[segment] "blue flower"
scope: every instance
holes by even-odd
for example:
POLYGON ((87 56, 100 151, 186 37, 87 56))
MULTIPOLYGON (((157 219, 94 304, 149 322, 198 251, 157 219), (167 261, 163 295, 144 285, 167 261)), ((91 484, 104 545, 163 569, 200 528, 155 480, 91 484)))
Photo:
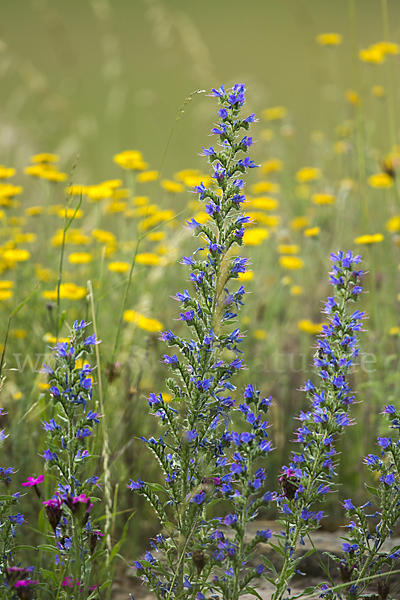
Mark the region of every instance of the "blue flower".
POLYGON ((48 449, 46 449, 42 455, 45 460, 49 461, 54 460, 58 460, 56 453, 52 452, 48 449))
POLYGON ((190 442, 191 442, 196 439, 197 435, 197 432, 194 430, 190 430, 185 433, 186 440, 190 442))
POLYGON ((206 494, 205 491, 201 491, 198 495, 197 493, 193 498, 193 502, 194 502, 199 505, 200 505, 204 502, 206 498, 206 494))
POLYGON ((376 438, 378 439, 377 445, 378 445, 384 449, 386 449, 393 444, 391 438, 381 437, 376 438))
POLYGON ((45 422, 43 422, 43 426, 46 432, 47 431, 55 431, 59 429, 60 429, 60 425, 57 425, 55 422, 54 418, 52 418, 49 423, 45 422))
POLYGON ((138 480, 137 482, 136 482, 131 479, 130 480, 130 484, 127 484, 127 487, 132 490, 141 489, 145 486, 145 483, 139 479, 138 480))

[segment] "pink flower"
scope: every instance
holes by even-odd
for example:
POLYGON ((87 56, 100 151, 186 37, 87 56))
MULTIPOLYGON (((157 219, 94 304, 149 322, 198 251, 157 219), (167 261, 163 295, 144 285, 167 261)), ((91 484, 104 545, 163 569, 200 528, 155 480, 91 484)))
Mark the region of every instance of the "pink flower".
POLYGON ((34 477, 28 477, 28 481, 23 483, 22 482, 22 486, 31 487, 43 482, 44 480, 44 475, 38 475, 40 476, 35 479, 34 477))

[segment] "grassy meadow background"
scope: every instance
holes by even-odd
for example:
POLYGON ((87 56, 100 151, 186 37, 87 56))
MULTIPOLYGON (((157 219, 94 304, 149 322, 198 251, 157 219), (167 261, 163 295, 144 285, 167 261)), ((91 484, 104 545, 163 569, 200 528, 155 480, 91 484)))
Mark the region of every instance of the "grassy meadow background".
MULTIPOLYGON (((100 456, 107 438, 110 475, 104 478, 104 460, 99 458, 96 473, 106 480, 115 519, 115 536, 132 509, 141 512, 132 522, 128 554, 138 553, 138 546, 157 526, 146 503, 125 489, 129 477, 160 477, 139 436, 154 435, 154 423, 148 415, 146 397, 150 391, 164 391, 167 369, 159 362, 165 348, 158 338, 159 327, 184 332, 177 320, 178 306, 170 296, 188 287, 186 270, 177 264, 181 256, 194 251, 200 245, 181 226, 202 209, 190 189, 208 174, 208 166, 198 152, 214 143, 208 134, 215 120, 216 102, 201 92, 179 110, 193 91, 244 82, 248 88, 246 109, 259 117, 250 134, 258 141, 251 156, 262 167, 249 173, 246 189, 250 200, 247 210, 254 220, 243 254, 252 258, 252 278, 245 283, 249 293, 238 324, 248 335, 242 346, 248 371, 236 378, 239 392, 250 380, 274 398, 271 434, 276 451, 268 468, 271 489, 275 489, 277 473, 289 454, 295 415, 305 407, 300 385, 313 374, 310 364, 315 336, 323 321, 322 302, 330 292, 328 281, 329 253, 341 247, 362 253, 368 273, 362 282, 368 292, 361 302, 370 317, 361 338, 363 367, 352 376, 360 401, 352 411, 358 423, 340 445, 347 460, 339 466, 341 498, 362 496, 362 456, 373 451, 383 405, 398 402, 399 386, 400 200, 397 177, 400 162, 399 115, 399 47, 390 46, 359 57, 359 52, 381 41, 400 43, 400 3, 394 0, 281 0, 183 2, 179 0, 52 0, 0 0, 0 164, 17 172, 0 183, 0 343, 4 339, 10 313, 41 282, 35 294, 12 320, 5 355, 5 380, 0 403, 9 413, 2 423, 8 434, 0 466, 18 468, 13 486, 43 472, 44 437, 41 422, 52 418, 45 379, 38 371, 56 333, 59 318, 66 318, 59 334, 64 338, 75 318, 95 319, 101 343, 94 401, 104 416, 104 428, 89 445, 100 456), (24 172, 38 153, 58 154, 57 167, 40 167, 35 176, 24 172), (133 170, 121 167, 112 157, 130 149, 142 153, 133 170), (82 201, 62 245, 66 204, 68 220, 80 203, 80 194, 65 193, 69 183, 83 187, 82 201), (125 304, 121 331, 118 325, 138 237, 143 234, 125 304), (339 45, 317 44, 317 35, 335 32, 343 37, 339 45), (55 293, 62 251, 62 296, 59 308, 55 293), (354 241, 364 234, 375 237, 354 241)), ((44 525, 35 521, 40 502, 27 500, 28 530, 33 537, 44 525)), ((331 506, 330 518, 340 519, 339 508, 331 506)))

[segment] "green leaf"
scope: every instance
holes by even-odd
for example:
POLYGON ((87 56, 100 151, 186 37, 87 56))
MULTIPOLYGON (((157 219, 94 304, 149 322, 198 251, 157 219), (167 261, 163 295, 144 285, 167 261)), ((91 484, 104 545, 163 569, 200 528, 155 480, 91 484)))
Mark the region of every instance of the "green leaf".
POLYGON ((64 310, 61 315, 58 324, 58 331, 60 331, 64 322, 66 318, 66 311, 64 310))
POLYGON ((377 489, 371 486, 370 486, 366 483, 364 483, 366 490, 373 495, 379 497, 379 493, 377 489))
POLYGON ((263 600, 262 596, 256 591, 256 589, 250 586, 246 586, 243 590, 255 596, 260 600, 263 600))
POLYGON ((129 525, 129 523, 131 519, 134 515, 136 513, 132 513, 129 517, 124 527, 124 528, 121 539, 115 544, 111 552, 109 562, 111 563, 115 556, 117 554, 125 539, 128 531, 129 525))
POLYGON ((146 485, 152 490, 158 492, 163 492, 168 493, 166 489, 160 484, 156 483, 147 483, 146 485))
POLYGON ((291 600, 296 600, 300 598, 304 597, 304 595, 312 594, 316 592, 319 588, 317 586, 315 587, 308 587, 304 589, 301 593, 295 596, 291 597, 291 600))
POLYGON ((308 551, 303 555, 302 554, 301 559, 305 558, 315 553, 315 548, 312 549, 308 551))
POLYGON ((112 581, 113 580, 108 580, 101 585, 100 590, 101 590, 105 589, 111 585, 112 581))
POLYGON ((13 552, 19 551, 22 550, 37 550, 37 548, 29 545, 18 545, 13 548, 13 552))
POLYGON ((100 549, 94 553, 89 559, 89 561, 93 561, 107 554, 107 550, 105 549, 100 549))
POLYGON ((44 551, 53 552, 57 552, 57 548, 54 546, 47 544, 41 544, 37 546, 37 548, 44 551))
POLYGON ((284 551, 278 546, 270 542, 269 545, 271 547, 276 551, 279 555, 284 556, 284 551))
POLYGON ((273 564, 266 556, 262 555, 261 556, 261 557, 266 567, 277 577, 278 577, 277 571, 276 570, 273 564))
POLYGON ((43 577, 47 579, 51 579, 55 582, 58 587, 60 583, 59 581, 54 573, 46 569, 42 568, 40 568, 40 572, 42 573, 43 577))

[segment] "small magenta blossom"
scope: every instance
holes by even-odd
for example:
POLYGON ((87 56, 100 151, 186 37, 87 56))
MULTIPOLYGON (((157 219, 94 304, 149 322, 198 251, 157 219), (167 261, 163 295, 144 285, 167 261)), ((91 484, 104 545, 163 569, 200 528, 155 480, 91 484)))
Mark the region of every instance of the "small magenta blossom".
POLYGON ((28 477, 28 481, 21 484, 22 486, 31 487, 43 482, 44 480, 44 475, 40 475, 36 478, 32 477, 28 477))

